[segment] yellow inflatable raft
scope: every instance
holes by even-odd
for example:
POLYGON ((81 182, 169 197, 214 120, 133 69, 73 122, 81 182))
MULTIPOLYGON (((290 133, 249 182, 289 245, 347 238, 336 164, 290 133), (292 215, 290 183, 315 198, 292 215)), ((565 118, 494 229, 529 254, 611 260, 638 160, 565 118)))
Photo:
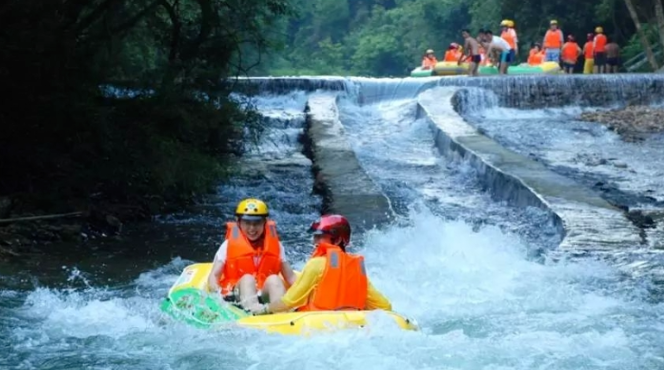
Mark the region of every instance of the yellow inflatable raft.
MULTIPOLYGON (((169 291, 166 299, 161 303, 161 310, 177 320, 181 321, 200 328, 208 328, 227 325, 235 325, 263 330, 273 333, 296 335, 308 334, 313 331, 326 331, 371 326, 367 316, 378 314, 374 311, 328 311, 306 312, 293 312, 254 316, 235 306, 223 301, 218 295, 208 293, 207 279, 213 263, 198 263, 187 266, 169 291)), ((395 312, 386 312, 401 329, 408 330, 418 330, 416 322, 395 312)))
POLYGON ((466 74, 468 73, 469 65, 468 63, 461 63, 460 65, 456 62, 450 62, 445 61, 439 62, 434 66, 434 74, 438 76, 459 75, 466 74))

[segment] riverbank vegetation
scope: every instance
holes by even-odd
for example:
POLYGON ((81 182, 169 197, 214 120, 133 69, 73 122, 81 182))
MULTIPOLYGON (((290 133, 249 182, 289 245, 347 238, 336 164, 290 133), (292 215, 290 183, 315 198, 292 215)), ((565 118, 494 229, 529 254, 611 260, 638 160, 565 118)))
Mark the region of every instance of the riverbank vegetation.
POLYGON ((460 41, 460 29, 496 28, 502 18, 514 19, 521 41, 521 56, 526 55, 530 42, 541 40, 550 19, 557 19, 565 33, 572 33, 580 40, 598 24, 624 47, 624 59, 643 52, 649 57, 643 68, 657 69, 661 61, 656 49, 664 44, 664 18, 660 1, 603 0, 586 2, 517 0, 93 0, 7 1, 0 5, 0 74, 6 90, 0 109, 0 242, 11 229, 12 219, 47 214, 81 215, 115 230, 124 220, 146 218, 170 204, 183 204, 214 187, 232 167, 234 159, 244 151, 243 139, 261 131, 258 116, 251 106, 230 98, 234 84, 221 82, 234 75, 294 75, 311 74, 385 76, 405 76, 420 60, 423 50, 434 47, 440 55, 450 42, 460 41))
POLYGON ((532 42, 541 42, 551 19, 557 19, 564 34, 573 34, 582 47, 587 33, 591 33, 599 25, 603 26, 606 34, 624 48, 623 58, 624 62, 646 51, 644 57, 652 54, 654 63, 643 63, 641 70, 657 70, 664 59, 655 53, 664 46, 664 18, 661 14, 661 0, 646 0, 642 1, 624 0, 574 1, 556 0, 546 1, 524 0, 291 0, 300 15, 281 22, 280 27, 286 47, 282 51, 274 53, 256 74, 288 75, 310 74, 387 76, 406 77, 413 68, 420 64, 422 55, 426 49, 433 48, 439 57, 451 42, 462 43, 460 30, 467 27, 476 32, 482 28, 491 28, 497 35, 501 19, 511 19, 515 21, 520 41, 520 57, 524 62, 532 42), (637 33, 637 24, 642 31, 637 33), (627 5, 635 12, 630 12, 627 5))
POLYGON ((238 0, 73 0, 26 1, 10 0, 0 5, 0 75, 6 89, 0 111, 0 220, 0 234, 7 231, 7 218, 47 213, 101 212, 101 218, 121 219, 143 218, 173 202, 185 202, 217 185, 232 162, 232 158, 243 151, 242 134, 247 130, 260 130, 256 113, 251 108, 229 98, 233 85, 220 83, 223 78, 245 73, 271 44, 269 29, 280 18, 291 14, 286 0, 256 0, 249 2, 238 0))

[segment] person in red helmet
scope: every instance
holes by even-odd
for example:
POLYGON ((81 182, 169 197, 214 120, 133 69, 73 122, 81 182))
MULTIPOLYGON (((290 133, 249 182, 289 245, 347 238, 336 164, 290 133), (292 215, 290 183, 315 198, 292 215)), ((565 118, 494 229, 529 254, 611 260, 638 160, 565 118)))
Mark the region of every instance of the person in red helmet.
POLYGON ((346 253, 346 249, 350 242, 351 228, 347 219, 340 215, 325 215, 311 224, 309 231, 313 233, 314 250, 309 260, 303 268, 301 275, 280 300, 268 304, 256 305, 249 310, 255 314, 266 314, 287 311, 293 309, 301 311, 362 310, 372 310, 376 309, 391 310, 391 303, 377 290, 371 284, 366 274, 363 256, 346 253))

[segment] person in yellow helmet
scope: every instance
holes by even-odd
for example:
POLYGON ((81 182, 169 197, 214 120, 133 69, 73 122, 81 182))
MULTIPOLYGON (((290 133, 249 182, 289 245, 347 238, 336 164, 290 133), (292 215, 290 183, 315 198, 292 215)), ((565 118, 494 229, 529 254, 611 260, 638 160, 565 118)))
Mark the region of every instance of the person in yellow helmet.
POLYGON ((607 38, 603 31, 602 27, 599 26, 595 28, 595 35, 593 43, 594 57, 594 63, 593 72, 594 74, 601 73, 605 73, 606 59, 607 59, 606 52, 607 38))
POLYGON ((564 37, 563 33, 558 26, 557 20, 550 20, 550 27, 545 34, 542 44, 543 48, 545 52, 545 61, 548 62, 553 61, 559 63, 560 61, 562 47, 564 43, 564 37))
POLYGON ((261 303, 274 302, 280 299, 286 293, 286 284, 291 285, 295 282, 296 276, 286 259, 283 246, 280 241, 277 232, 275 222, 269 219, 269 210, 266 204, 259 199, 249 198, 239 202, 235 214, 236 222, 228 222, 225 240, 221 245, 215 255, 212 269, 208 277, 208 290, 215 292, 220 291, 223 297, 227 301, 235 303, 247 309, 257 306, 261 303))
POLYGON ((511 47, 510 53, 512 62, 516 61, 516 58, 518 54, 518 39, 517 34, 513 27, 514 26, 514 22, 510 20, 503 20, 501 23, 501 38, 505 40, 511 47))

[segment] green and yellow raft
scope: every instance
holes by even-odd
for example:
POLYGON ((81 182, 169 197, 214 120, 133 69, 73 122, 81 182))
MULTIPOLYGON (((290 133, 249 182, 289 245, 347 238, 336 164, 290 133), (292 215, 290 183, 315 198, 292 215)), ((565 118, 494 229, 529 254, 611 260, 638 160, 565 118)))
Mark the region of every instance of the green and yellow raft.
MULTIPOLYGON (((447 76, 458 75, 466 75, 470 64, 466 63, 459 65, 455 62, 440 62, 435 65, 434 70, 422 70, 421 67, 415 68, 411 73, 411 77, 447 76)), ((554 62, 546 62, 539 65, 533 66, 524 63, 516 66, 509 66, 507 74, 510 75, 550 74, 557 74, 562 72, 558 63, 554 62)), ((498 68, 494 66, 480 66, 478 70, 478 75, 498 75, 498 68)))
MULTIPOLYGON (((207 279, 213 263, 198 263, 187 266, 170 290, 161 305, 161 310, 176 320, 186 323, 195 327, 206 329, 231 325, 264 330, 268 332, 290 335, 305 335, 313 331, 325 331, 363 327, 368 326, 367 315, 370 311, 337 311, 291 312, 254 316, 235 306, 223 301, 217 294, 208 294, 207 279)), ((394 312, 386 312, 401 329, 408 330, 418 330, 417 324, 412 320, 394 312)))

